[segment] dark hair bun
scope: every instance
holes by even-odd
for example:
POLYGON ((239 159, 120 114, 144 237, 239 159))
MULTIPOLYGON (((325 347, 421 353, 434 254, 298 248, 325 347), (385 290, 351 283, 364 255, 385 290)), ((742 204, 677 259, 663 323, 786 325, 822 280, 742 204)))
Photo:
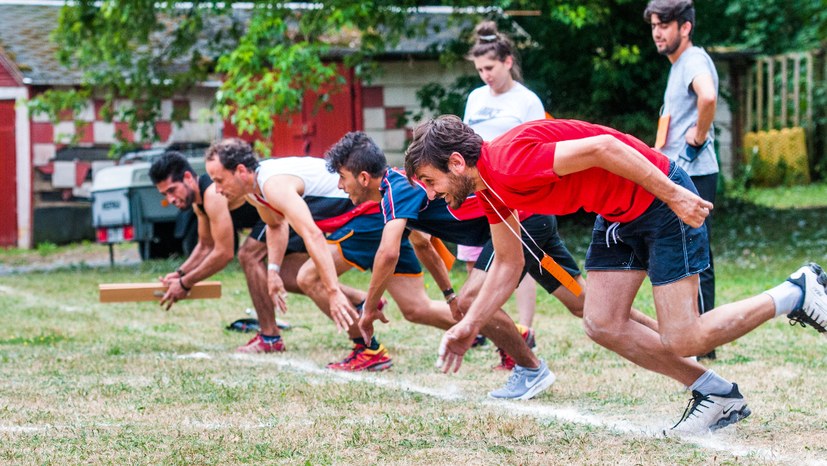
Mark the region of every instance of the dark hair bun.
POLYGON ((497 40, 499 35, 496 23, 493 21, 485 21, 475 26, 475 33, 477 37, 477 41, 482 42, 491 42, 497 40))

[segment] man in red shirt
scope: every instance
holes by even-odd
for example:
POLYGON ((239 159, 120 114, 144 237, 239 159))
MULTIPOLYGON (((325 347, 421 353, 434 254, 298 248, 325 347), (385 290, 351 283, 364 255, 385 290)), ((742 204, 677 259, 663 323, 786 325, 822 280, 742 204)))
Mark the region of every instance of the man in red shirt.
POLYGON ((823 334, 827 325, 827 276, 816 263, 798 269, 782 284, 759 295, 720 307, 700 317, 697 306, 698 274, 709 266, 708 244, 703 223, 714 205, 700 198, 687 174, 664 156, 633 137, 609 128, 580 121, 546 120, 526 123, 486 143, 456 116, 447 115, 418 125, 405 157, 407 173, 423 182, 430 198, 443 197, 454 208, 474 191, 483 201, 489 219, 496 255, 481 292, 462 320, 446 332, 440 348, 445 370, 458 369, 464 354, 481 327, 508 298, 523 266, 518 221, 512 210, 518 209, 541 214, 565 215, 581 209, 598 214, 585 264, 588 273, 584 318, 586 333, 596 342, 639 365, 675 379, 693 391, 693 404, 670 432, 696 434, 724 427, 746 417, 751 413, 738 387, 689 358, 742 336, 773 317, 786 314, 791 320, 810 325, 823 334), (647 274, 652 283, 659 333, 629 318, 633 300, 647 274))

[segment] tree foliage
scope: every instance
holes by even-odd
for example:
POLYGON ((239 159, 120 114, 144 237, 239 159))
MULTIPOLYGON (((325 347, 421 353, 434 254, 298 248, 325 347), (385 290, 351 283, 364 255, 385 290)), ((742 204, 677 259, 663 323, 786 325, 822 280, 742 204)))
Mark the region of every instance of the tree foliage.
POLYGON ((35 109, 55 114, 64 109, 58 107, 68 99, 60 94, 87 97, 92 95, 103 100, 102 117, 109 122, 115 117, 129 123, 130 128, 148 140, 158 139, 153 122, 160 118, 161 101, 206 79, 212 64, 206 52, 220 54, 226 51, 223 40, 211 41, 209 47, 196 47, 207 17, 222 10, 217 6, 206 8, 194 6, 188 9, 174 8, 172 4, 157 3, 150 0, 129 1, 125 0, 109 0, 101 2, 81 0, 62 7, 59 23, 51 39, 59 44, 58 61, 69 68, 83 70, 85 85, 72 91, 51 90, 34 100, 35 109), (134 105, 115 108, 115 99, 129 99, 134 105))
POLYGON ((219 115, 229 119, 242 131, 269 134, 275 116, 286 115, 299 108, 305 91, 330 92, 342 81, 336 73, 336 63, 327 59, 337 55, 360 76, 369 76, 374 69, 370 58, 406 36, 422 32, 406 21, 407 8, 414 7, 413 1, 357 2, 336 0, 313 4, 290 4, 265 1, 249 3, 239 10, 231 4, 197 1, 187 3, 157 2, 150 0, 81 0, 64 5, 52 39, 60 46, 58 58, 64 66, 85 71, 83 85, 72 91, 51 90, 33 99, 32 109, 55 115, 68 108, 93 92, 104 101, 103 118, 109 121, 116 117, 127 122, 138 137, 147 141, 158 140, 153 123, 160 118, 161 101, 184 91, 218 72, 222 82, 216 105, 219 115), (115 107, 116 98, 133 101, 135 106, 115 107))
MULTIPOLYGON (((33 109, 57 115, 64 108, 74 109, 94 91, 104 102, 104 117, 124 119, 146 141, 158 139, 152 123, 160 117, 160 102, 218 74, 222 83, 216 101, 217 112, 242 131, 270 134, 274 117, 286 115, 299 108, 306 91, 318 92, 322 106, 325 94, 343 82, 331 57, 339 59, 365 80, 375 71, 375 57, 405 37, 428 35, 427 25, 409 21, 419 2, 411 0, 381 1, 326 0, 299 5, 266 1, 249 2, 246 9, 233 8, 231 4, 200 1, 177 3, 148 0, 77 0, 63 7, 59 25, 52 37, 60 46, 59 59, 66 66, 84 70, 84 83, 79 89, 43 93, 32 102, 33 109), (129 99, 135 107, 115 108, 115 99, 129 99)), ((539 94, 551 114, 607 124, 643 137, 652 136, 669 63, 655 52, 648 25, 641 18, 646 0, 544 0, 450 0, 433 3, 460 8, 466 24, 488 16, 498 20, 502 30, 517 33, 514 26, 524 29, 530 38, 521 47, 522 63, 528 86, 539 94), (503 16, 507 10, 538 11, 537 16, 503 16)), ((827 30, 826 0, 711 0, 695 2, 699 21, 694 43, 704 46, 736 45, 768 53, 819 46, 827 30)), ((429 85, 419 93, 424 106, 432 111, 461 113, 466 94, 478 84, 469 65, 468 76, 447 87, 429 85)), ((440 52, 442 61, 460 61, 470 46, 470 27, 440 52)))

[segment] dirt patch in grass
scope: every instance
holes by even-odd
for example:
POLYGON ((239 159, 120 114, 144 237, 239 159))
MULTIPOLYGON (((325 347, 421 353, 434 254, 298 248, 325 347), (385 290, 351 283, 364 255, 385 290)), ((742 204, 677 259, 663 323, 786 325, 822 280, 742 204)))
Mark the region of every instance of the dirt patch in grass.
MULTIPOLYGON (((42 250, 35 249, 27 250, 14 249, 4 250, 0 249, 0 276, 15 273, 22 273, 38 271, 49 271, 62 268, 81 267, 104 267, 110 265, 110 259, 109 248, 105 245, 90 243, 78 243, 42 250)), ((113 255, 115 265, 128 265, 140 263, 140 258, 136 244, 124 243, 114 246, 113 255)))

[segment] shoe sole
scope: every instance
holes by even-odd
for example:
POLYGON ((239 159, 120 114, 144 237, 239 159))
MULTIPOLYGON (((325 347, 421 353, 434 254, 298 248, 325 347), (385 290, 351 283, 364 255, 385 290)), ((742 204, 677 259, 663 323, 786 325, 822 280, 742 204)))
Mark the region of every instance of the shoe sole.
POLYGON ((391 368, 393 364, 392 365, 392 361, 388 361, 386 362, 385 362, 370 366, 362 370, 373 372, 383 371, 391 368))
POLYGON ((556 377, 554 373, 550 373, 550 376, 538 382, 525 393, 521 396, 514 399, 521 400, 527 400, 532 398, 539 394, 543 391, 549 387, 556 381, 556 377))
POLYGON ((518 397, 498 397, 491 394, 494 392, 489 392, 488 397, 497 400, 527 400, 536 396, 549 387, 556 381, 556 377, 554 373, 550 373, 550 376, 544 379, 533 386, 527 391, 518 397))
POLYGON ((715 431, 730 425, 738 422, 746 418, 751 415, 751 411, 748 406, 744 405, 741 409, 737 411, 733 411, 730 415, 725 418, 720 419, 717 423, 710 427, 710 431, 714 432, 715 431))
MULTIPOLYGON (((799 324, 803 326, 810 326, 827 339, 827 329, 817 323, 813 317, 813 313, 808 313, 801 309, 792 312, 787 316, 791 318, 790 325, 799 324), (803 316, 807 319, 800 320, 795 316, 803 316)), ((819 264, 812 262, 807 265, 816 276, 816 283, 823 286, 827 292, 827 274, 819 264)), ((800 287, 806 294, 806 279, 803 274, 795 279, 788 279, 788 281, 800 287)))
POLYGON ((238 353, 247 354, 263 354, 278 353, 285 352, 286 348, 278 350, 274 350, 266 351, 268 350, 258 351, 253 351, 243 350, 239 348, 240 349, 236 349, 237 354, 238 353))
POLYGON ((346 367, 340 366, 333 366, 329 365, 325 367, 328 369, 346 372, 359 372, 363 371, 374 372, 383 371, 391 368, 393 364, 392 361, 388 361, 357 369, 354 369, 346 367))

